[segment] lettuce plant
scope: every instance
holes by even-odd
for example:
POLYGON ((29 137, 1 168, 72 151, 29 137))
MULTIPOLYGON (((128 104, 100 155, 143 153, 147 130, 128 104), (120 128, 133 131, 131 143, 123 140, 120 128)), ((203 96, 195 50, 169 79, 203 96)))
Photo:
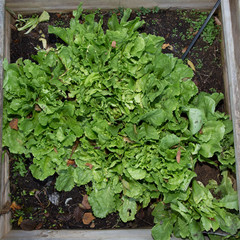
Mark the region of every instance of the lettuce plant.
MULTIPOLYGON (((66 44, 57 44, 56 48, 41 50, 33 57, 34 61, 19 59, 16 63, 8 64, 5 60, 3 135, 3 146, 8 147, 11 153, 20 154, 32 159, 30 170, 35 178, 43 180, 57 172, 56 187, 58 191, 69 191, 75 186, 88 185, 89 201, 96 217, 103 218, 113 212, 118 212, 123 222, 134 220, 138 206, 147 207, 152 199, 159 199, 153 213, 156 225, 153 229, 153 238, 158 239, 169 239, 172 233, 183 238, 202 239, 202 231, 221 229, 235 235, 240 223, 239 218, 228 210, 237 211, 237 196, 233 188, 229 195, 225 190, 222 200, 215 199, 210 191, 217 191, 217 186, 213 189, 207 188, 195 180, 196 175, 194 168, 197 161, 221 165, 222 170, 234 169, 234 159, 232 129, 232 124, 228 116, 215 110, 223 95, 218 93, 208 94, 203 92, 199 93, 197 87, 191 80, 194 72, 179 59, 161 52, 164 38, 136 31, 145 23, 138 18, 128 21, 132 10, 126 9, 120 23, 115 14, 108 20, 108 30, 102 30, 103 19, 95 23, 94 14, 82 15, 82 9, 80 5, 78 10, 73 12, 74 18, 70 20, 70 28, 64 28, 49 26, 49 33, 57 35, 66 44), (228 204, 228 199, 232 199, 232 204, 228 204), (83 23, 78 22, 81 16, 83 23)), ((228 179, 225 173, 224 182, 228 179)))

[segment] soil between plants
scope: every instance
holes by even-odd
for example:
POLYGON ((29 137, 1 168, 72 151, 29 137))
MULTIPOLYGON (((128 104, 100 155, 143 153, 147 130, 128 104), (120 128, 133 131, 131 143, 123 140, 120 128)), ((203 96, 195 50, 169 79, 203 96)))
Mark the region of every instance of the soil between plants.
MULTIPOLYGON (((82 205, 83 196, 87 194, 84 187, 75 187, 71 192, 57 192, 54 187, 56 176, 50 177, 43 182, 36 180, 32 176, 29 169, 26 176, 22 177, 12 169, 16 158, 10 157, 10 177, 11 197, 22 209, 12 211, 12 219, 13 229, 17 229, 21 228, 25 230, 42 229, 100 229, 123 228, 150 228, 154 225, 153 221, 151 204, 145 209, 140 208, 134 221, 123 223, 116 213, 109 214, 105 219, 95 219, 89 224, 83 224, 82 219, 84 213, 91 212, 91 209, 84 209, 82 205), (59 203, 56 205, 49 200, 53 194, 59 197, 59 203)), ((200 91, 210 92, 214 91, 224 93, 224 89, 223 76, 221 62, 221 53, 220 32, 211 47, 200 37, 192 50, 188 56, 188 58, 196 67, 195 75, 193 79, 200 91), (203 50, 205 46, 208 46, 207 50, 203 50)), ((172 54, 177 57, 181 58, 183 49, 187 47, 191 42, 191 40, 183 40, 180 33, 186 34, 190 27, 181 16, 181 12, 166 10, 161 10, 157 13, 153 13, 141 14, 141 17, 146 23, 139 31, 161 36, 165 38, 165 43, 169 43, 169 47, 163 50, 163 52, 172 54)), ((54 47, 57 42, 64 43, 53 34, 48 34, 48 25, 63 27, 68 27, 71 18, 73 17, 71 13, 51 13, 49 22, 40 23, 30 34, 24 34, 24 32, 18 32, 12 25, 11 54, 11 62, 15 62, 18 58, 31 59, 31 56, 37 53, 36 46, 43 47, 39 38, 44 37, 47 41, 48 47, 54 47)), ((206 185, 211 178, 220 183, 220 172, 217 168, 207 164, 197 163, 195 170, 197 177, 196 179, 206 185)), ((96 17, 97 22, 102 14, 104 22, 103 27, 107 30, 107 20, 111 15, 111 11, 100 11, 96 17)), ((217 109, 224 112, 224 104, 222 101, 217 109)), ((139 12, 133 11, 131 15, 131 19, 135 18, 139 12)), ((121 17, 121 10, 116 10, 118 16, 121 17)), ((190 17, 190 12, 187 13, 190 17)))

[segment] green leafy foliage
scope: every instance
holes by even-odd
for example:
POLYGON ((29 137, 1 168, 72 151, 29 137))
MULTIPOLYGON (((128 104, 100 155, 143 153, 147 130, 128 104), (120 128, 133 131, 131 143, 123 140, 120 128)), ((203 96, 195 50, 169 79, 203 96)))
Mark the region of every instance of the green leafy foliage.
POLYGON ((223 169, 233 169, 234 159, 231 123, 226 115, 215 110, 216 106, 223 96, 217 93, 198 93, 198 89, 192 81, 193 71, 180 60, 169 54, 162 54, 161 49, 164 39, 158 36, 137 33, 137 29, 145 23, 138 18, 128 21, 132 10, 125 10, 121 22, 114 14, 108 21, 108 29, 105 33, 102 28, 102 18, 98 23, 94 21, 95 14, 82 15, 82 9, 80 5, 78 10, 74 11, 69 28, 49 27, 49 32, 61 38, 66 44, 58 44, 56 49, 40 50, 32 61, 19 59, 16 63, 10 64, 4 61, 5 76, 4 83, 3 145, 9 148, 10 152, 33 159, 30 168, 34 177, 42 181, 57 172, 56 190, 70 191, 74 186, 87 185, 89 201, 96 217, 103 218, 113 212, 119 212, 120 218, 125 222, 133 220, 137 211, 137 204, 146 207, 152 199, 164 199, 155 208, 153 213, 156 225, 152 231, 154 239, 169 239, 172 233, 183 238, 202 239, 202 230, 219 229, 234 234, 239 227, 239 218, 226 209, 237 210, 235 191, 227 192, 225 185, 230 185, 226 174, 220 187, 213 190, 223 193, 222 200, 215 200, 209 189, 194 180, 196 174, 194 168, 197 161, 210 161, 214 157, 219 160, 218 164, 222 163, 223 169), (81 25, 79 18, 83 20, 81 25))

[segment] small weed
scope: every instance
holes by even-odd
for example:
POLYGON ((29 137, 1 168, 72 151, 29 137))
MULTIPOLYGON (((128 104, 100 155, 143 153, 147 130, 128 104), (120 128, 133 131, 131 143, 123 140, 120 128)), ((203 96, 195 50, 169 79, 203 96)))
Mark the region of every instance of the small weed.
POLYGON ((59 207, 59 209, 58 213, 64 213, 64 209, 63 211, 62 207, 59 207))
POLYGON ((99 8, 97 9, 93 12, 97 15, 99 15, 101 13, 101 9, 99 8))
MULTIPOLYGON (((187 11, 180 11, 179 13, 182 20, 189 24, 189 28, 187 32, 186 33, 186 38, 189 39, 193 39, 194 35, 193 33, 195 33, 200 29, 204 22, 206 18, 208 13, 207 12, 193 11, 193 10, 189 13, 189 15, 187 11)), ((212 17, 204 29, 202 33, 202 37, 204 41, 208 43, 211 46, 217 37, 220 31, 220 29, 215 25, 214 20, 212 17)))
POLYGON ((151 11, 151 10, 147 8, 142 7, 140 8, 142 15, 146 16, 144 15, 146 15, 150 13, 151 11))
POLYGON ((152 19, 152 24, 155 25, 157 24, 157 20, 156 19, 152 19))
POLYGON ((157 14, 160 10, 161 9, 157 6, 152 9, 152 13, 157 14))
POLYGON ((22 177, 26 175, 27 172, 24 161, 24 157, 23 159, 20 155, 20 157, 17 157, 15 161, 14 159, 13 168, 13 175, 14 177, 18 175, 19 174, 21 175, 19 176, 23 176, 22 177))
POLYGON ((197 69, 201 69, 203 67, 203 63, 201 59, 197 59, 196 61, 197 61, 196 67, 197 69))
POLYGON ((59 21, 55 21, 54 24, 56 27, 63 27, 64 26, 64 22, 61 20, 57 20, 59 21))

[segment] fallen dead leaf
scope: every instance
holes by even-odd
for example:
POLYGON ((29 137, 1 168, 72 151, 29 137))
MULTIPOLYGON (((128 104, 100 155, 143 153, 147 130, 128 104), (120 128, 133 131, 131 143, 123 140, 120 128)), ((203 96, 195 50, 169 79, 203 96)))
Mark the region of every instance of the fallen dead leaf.
POLYGON ((90 228, 95 228, 95 223, 93 221, 90 226, 90 228))
POLYGON ((176 157, 177 163, 180 163, 181 155, 181 149, 179 148, 177 152, 177 153, 176 157))
POLYGON ((111 47, 116 48, 116 41, 112 41, 111 46, 111 47))
POLYGON ((47 40, 44 38, 39 38, 39 41, 41 41, 44 49, 47 49, 47 40))
POLYGON ((191 70, 196 71, 194 64, 189 60, 188 59, 187 64, 193 69, 191 70))
POLYGON ((68 159, 67 162, 67 166, 71 166, 69 165, 74 166, 75 165, 75 161, 70 159, 68 159))
POLYGON ((13 211, 18 210, 22 209, 21 208, 21 206, 17 205, 18 204, 14 201, 13 201, 10 207, 13 211))
POLYGON ((16 118, 12 120, 9 124, 9 126, 13 129, 18 130, 18 119, 16 118))
POLYGON ((5 214, 9 212, 11 208, 11 204, 8 200, 6 203, 2 208, 1 210, 0 208, 0 215, 5 214))
POLYGON ((76 222, 81 222, 82 221, 83 213, 82 209, 78 206, 74 209, 73 215, 73 219, 74 218, 76 222))
POLYGON ((123 137, 123 140, 128 143, 135 143, 128 138, 128 137, 123 137))
POLYGON ((43 224, 44 223, 39 223, 35 228, 35 230, 40 230, 42 228, 43 224))
POLYGON ((59 18, 62 16, 60 15, 62 14, 58 13, 55 15, 59 18))
POLYGON ((220 20, 215 16, 214 20, 215 20, 216 25, 221 26, 222 24, 220 20))
POLYGON ((188 47, 189 46, 187 46, 183 48, 182 51, 183 55, 185 53, 188 47))
POLYGON ((195 31, 193 34, 193 36, 197 35, 198 31, 195 31))
POLYGON ((168 48, 171 52, 172 51, 174 50, 174 47, 171 45, 169 45, 168 48))
POLYGON ((86 163, 85 165, 91 169, 93 168, 93 165, 90 163, 86 163))
POLYGON ((168 43, 162 45, 162 49, 165 49, 171 45, 168 43))
POLYGON ((91 206, 88 201, 88 195, 84 194, 86 195, 83 196, 82 205, 84 208, 85 209, 89 209, 87 210, 91 209, 91 206))
POLYGON ((55 146, 54 149, 55 153, 59 153, 58 152, 55 146))
POLYGON ((95 218, 91 212, 88 212, 84 214, 82 219, 83 223, 83 224, 87 225, 91 223, 95 218))
POLYGON ((28 231, 35 230, 35 229, 38 224, 36 221, 29 219, 25 219, 27 220, 23 220, 20 225, 21 229, 24 230, 28 231))
POLYGON ((72 148, 72 151, 70 157, 71 159, 74 152, 75 152, 79 144, 79 140, 76 140, 72 148))
POLYGON ((38 104, 35 104, 35 108, 34 106, 35 111, 39 112, 42 111, 42 110, 38 104))
POLYGON ((21 224, 23 220, 23 216, 20 216, 18 220, 18 226, 21 225, 21 224))

